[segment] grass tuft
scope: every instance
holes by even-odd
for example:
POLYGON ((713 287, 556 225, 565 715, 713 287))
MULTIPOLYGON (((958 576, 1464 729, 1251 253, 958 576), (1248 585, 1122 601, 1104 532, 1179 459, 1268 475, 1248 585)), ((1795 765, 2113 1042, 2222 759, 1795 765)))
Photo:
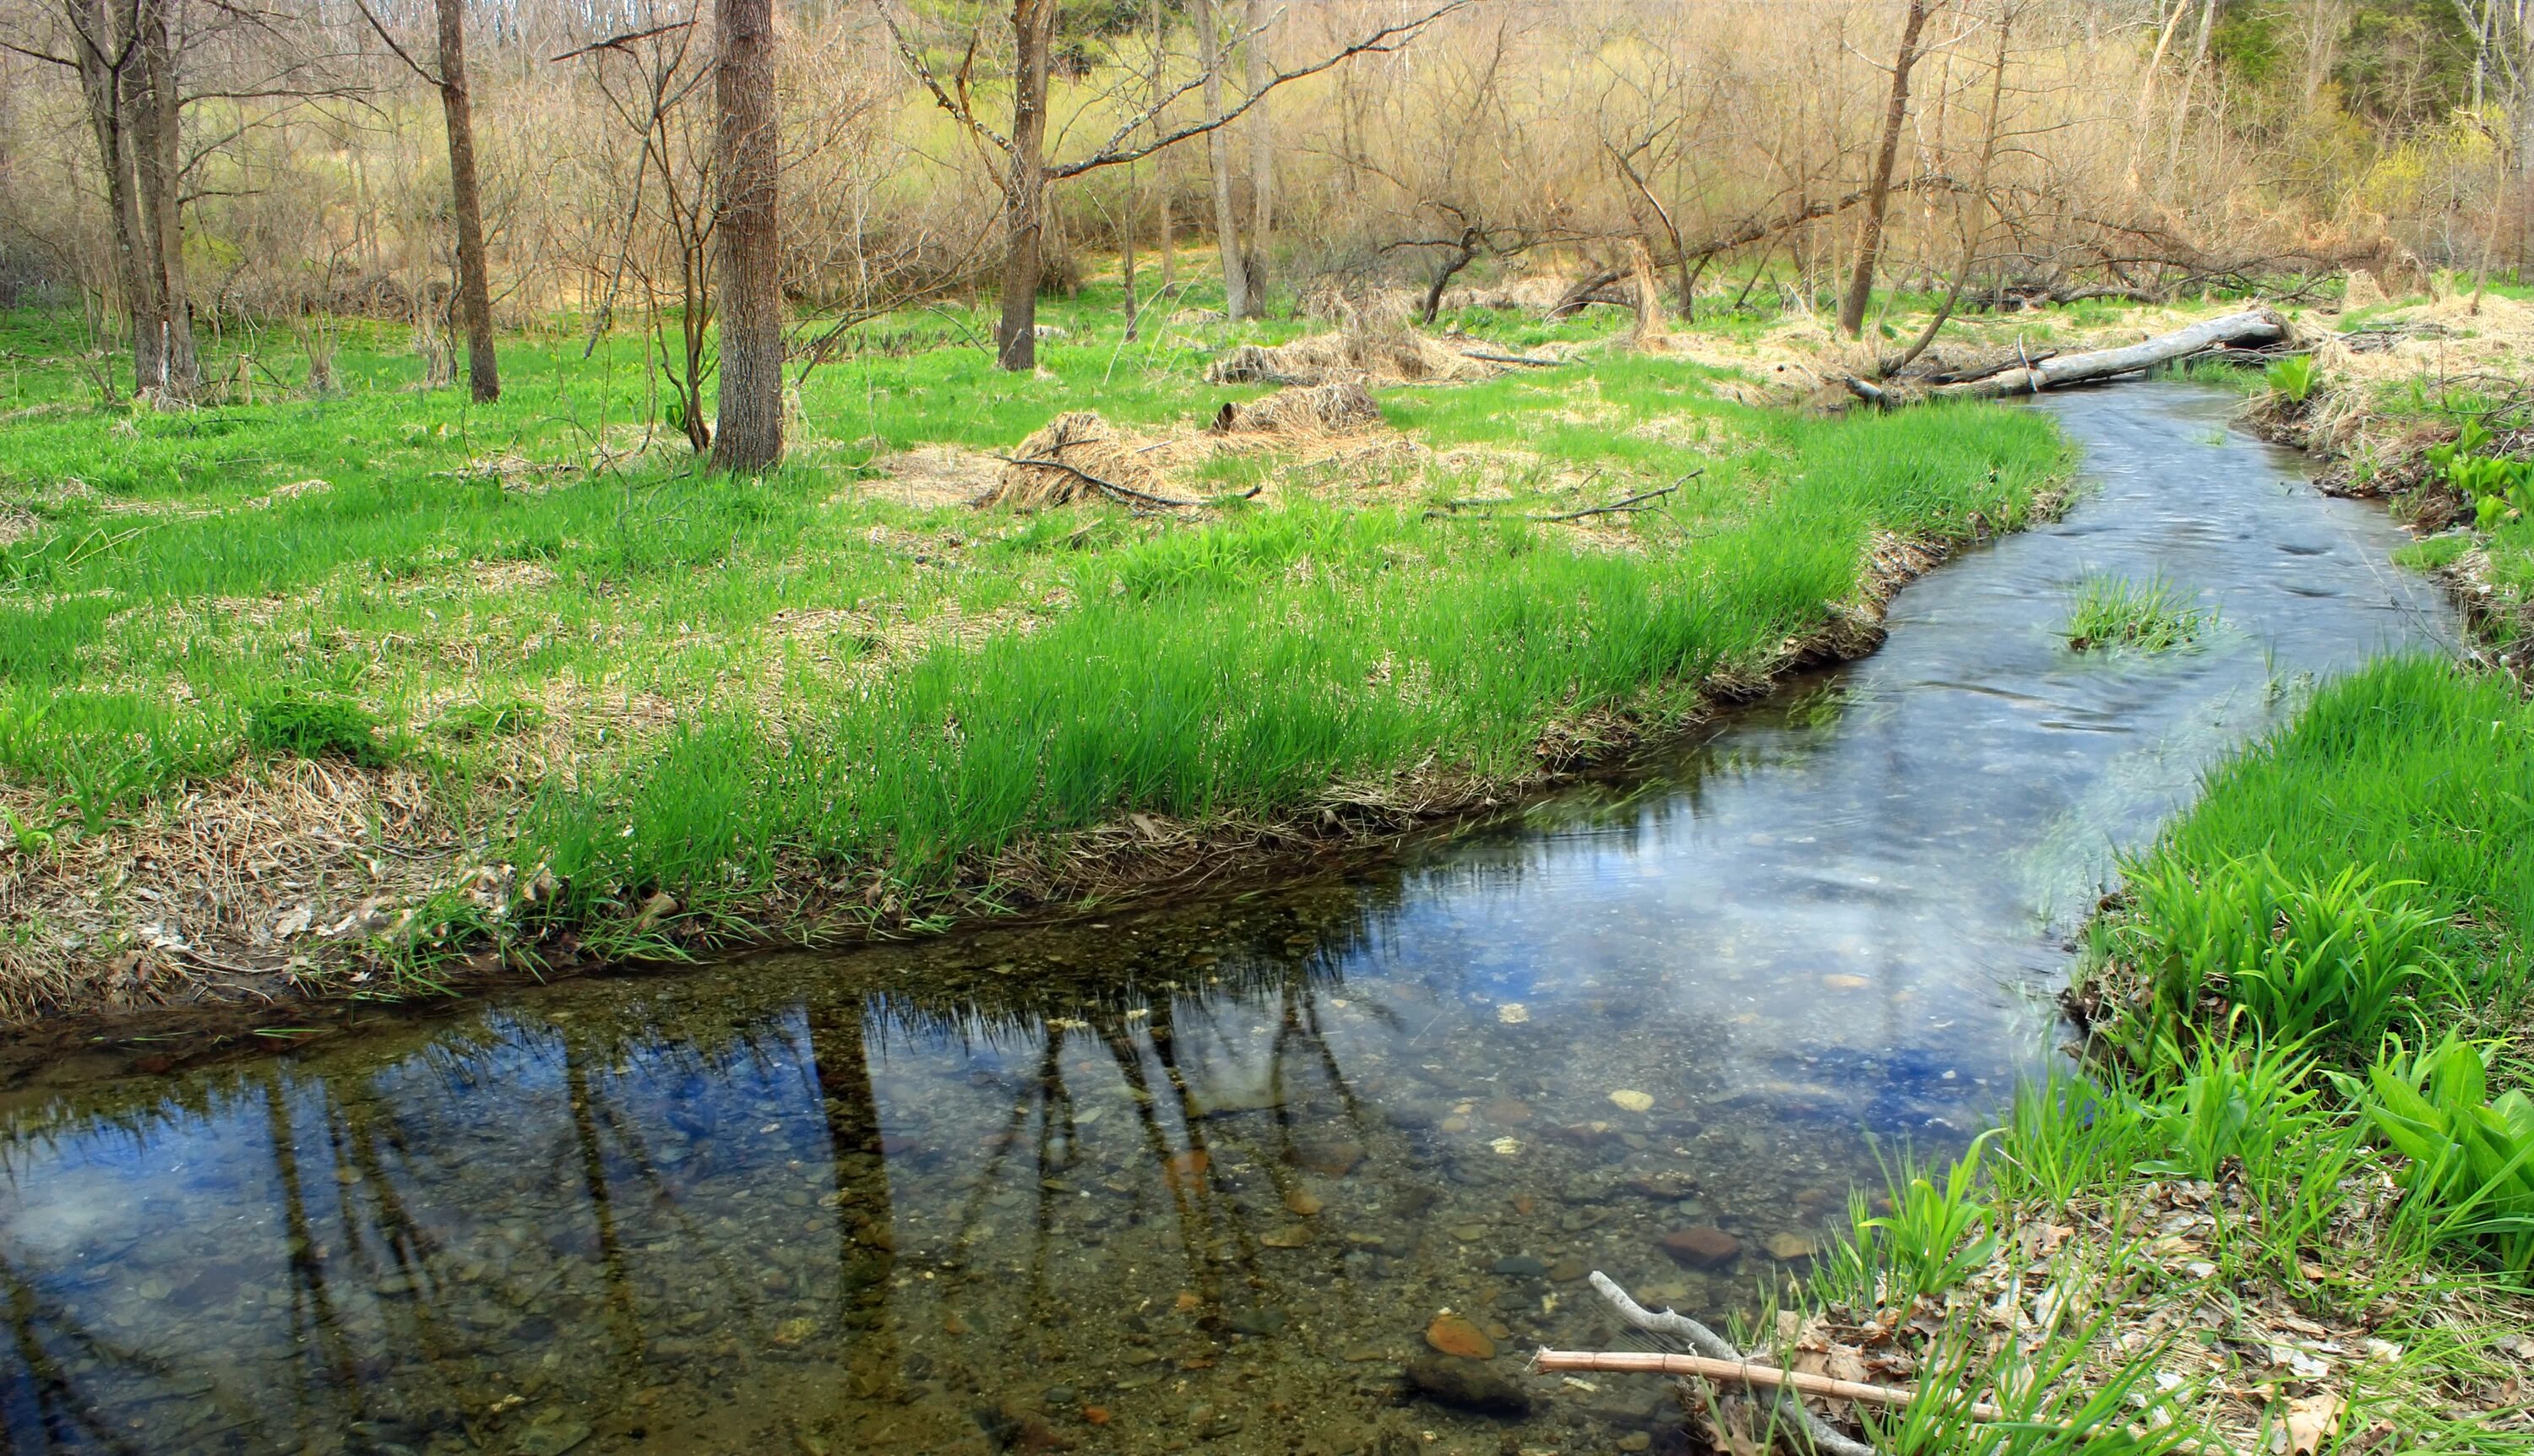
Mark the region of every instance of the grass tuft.
POLYGON ((2078 588, 2070 616, 2062 631, 2072 649, 2080 651, 2122 648, 2150 652, 2170 650, 2193 642, 2213 619, 2213 612, 2194 605, 2179 589, 2160 576, 2143 582, 2106 576, 2087 577, 2078 588))
POLYGON ((310 758, 338 758, 366 767, 384 766, 395 757, 380 742, 378 721, 354 701, 286 690, 259 698, 247 708, 244 735, 247 746, 260 752, 310 758))

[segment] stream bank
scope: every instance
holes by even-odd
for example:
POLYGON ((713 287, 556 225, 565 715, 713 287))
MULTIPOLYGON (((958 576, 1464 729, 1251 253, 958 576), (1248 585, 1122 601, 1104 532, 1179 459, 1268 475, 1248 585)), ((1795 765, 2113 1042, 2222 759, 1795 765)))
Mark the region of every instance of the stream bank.
POLYGON ((1680 1414, 1660 1391, 1613 1379, 1588 1391, 1521 1375, 1521 1349, 1606 1345, 1616 1334, 1579 1281, 1591 1267, 1720 1324, 1836 1246, 1850 1185, 1878 1185, 1890 1148, 1958 1152, 2056 1052, 2055 991, 2119 846, 2143 843, 2222 756, 2292 714, 2304 680, 2346 672, 2378 650, 2452 641, 2436 590, 2384 565, 2401 533, 2370 507, 2316 498, 2280 453, 2229 433, 2213 392, 2154 385, 2047 402, 2085 449, 2093 486, 2057 524, 1979 548, 1894 600, 1885 649, 1720 718, 1635 780, 1586 784, 1388 867, 1293 888, 1136 907, 1111 919, 670 975, 594 978, 381 1024, 305 1051, 147 1075, 121 1060, 61 1063, 7 1092, 0 1261, 25 1366, 0 1387, 12 1438, 106 1448, 138 1430, 152 1450, 988 1450, 1059 1438, 1087 1450, 1387 1450, 1432 1429, 1440 1450, 1492 1451, 1507 1437, 1577 1452, 1674 1448, 1680 1414), (2054 633, 2072 587, 2089 575, 2162 573, 2215 606, 2221 626, 2196 650, 2151 657, 2070 653, 2054 633))

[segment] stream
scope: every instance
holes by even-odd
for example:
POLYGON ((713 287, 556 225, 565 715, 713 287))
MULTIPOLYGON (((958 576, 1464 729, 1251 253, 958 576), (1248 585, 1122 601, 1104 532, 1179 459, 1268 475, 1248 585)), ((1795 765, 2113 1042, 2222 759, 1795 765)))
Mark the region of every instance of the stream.
POLYGON ((118 1059, 73 1059, 0 1097, 0 1448, 15 1452, 992 1452, 996 1450, 1562 1453, 1678 1449, 1677 1412, 1653 1378, 1524 1376, 1533 1346, 1624 1346, 1584 1272, 1720 1324, 1804 1268, 1890 1160, 1958 1152, 2065 1039, 2053 998, 2117 851, 2145 843, 2217 758, 2285 719, 2308 684, 2388 648, 2450 647, 2453 617, 2435 586, 2388 565, 2402 532, 2377 508, 2318 496, 2296 456, 2226 429, 2233 395, 2182 384, 2138 384, 2042 399, 2083 450, 2087 488, 2062 521, 1973 551, 1900 595, 1883 650, 1725 715, 1622 777, 1583 784, 1353 877, 1139 906, 1105 921, 519 990, 458 1009, 387 1015, 361 1034, 152 1076, 118 1059), (2167 578, 2219 613, 2201 646, 2158 656, 2072 652, 2056 635, 2077 580, 2093 571, 2167 578), (1461 1399, 1529 1401, 1529 1415, 1490 1415, 1402 1394, 1402 1364, 1429 1354, 1428 1325, 1449 1345, 1461 1399))

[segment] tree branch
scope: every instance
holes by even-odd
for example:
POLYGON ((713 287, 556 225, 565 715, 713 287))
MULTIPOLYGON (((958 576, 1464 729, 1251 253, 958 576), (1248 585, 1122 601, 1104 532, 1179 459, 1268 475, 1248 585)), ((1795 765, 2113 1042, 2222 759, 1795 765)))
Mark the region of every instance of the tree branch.
POLYGON ((1152 123, 1161 110, 1196 83, 1186 84, 1167 97, 1143 109, 1115 132, 1109 144, 1089 157, 1048 167, 1049 180, 1065 179, 1105 167, 1138 161, 1182 141, 1212 133, 1236 121, 1283 86, 1326 71, 1358 55, 1396 51, 1440 18, 1473 4, 1476 0, 1448 0, 1416 19, 1385 26, 1307 66, 1274 72, 1259 89, 1238 104, 1218 115, 1156 137, 1146 144, 1123 150, 1125 137, 1152 123))

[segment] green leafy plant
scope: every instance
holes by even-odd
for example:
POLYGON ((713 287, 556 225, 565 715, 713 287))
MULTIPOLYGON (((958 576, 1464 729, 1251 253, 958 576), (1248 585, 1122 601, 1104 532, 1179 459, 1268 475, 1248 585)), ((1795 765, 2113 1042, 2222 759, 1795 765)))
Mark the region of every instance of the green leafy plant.
POLYGON ((1945 1171, 1941 1184, 1924 1171, 1910 1172, 1904 1181, 1896 1180, 1890 1191, 1891 1211, 1886 1215, 1855 1220, 1856 1227, 1873 1245, 1873 1255, 1891 1276, 1887 1299, 1903 1306, 1916 1297, 1939 1297, 1989 1262, 1997 1247, 1997 1213, 1990 1201, 1977 1195, 1984 1152, 2000 1131, 1991 1128, 1945 1171))
POLYGON ((2495 528, 2512 515, 2534 516, 2534 461, 2486 455, 2480 453, 2494 436, 2478 416, 2465 416, 2460 423, 2455 441, 2430 448, 2424 455, 2433 474, 2474 505, 2476 528, 2487 531, 2495 528))
POLYGON ((42 824, 25 819, 4 805, 0 805, 0 821, 5 821, 15 852, 30 859, 38 859, 50 852, 54 844, 54 836, 51 830, 42 824))
POLYGON ((2413 1008, 2420 987, 2451 992, 2456 977, 2445 948, 2452 930, 2446 917, 2405 898, 2417 881, 2375 880, 2373 870, 2346 866, 2330 880, 2289 878, 2266 853, 2222 861, 2195 876, 2179 863, 2161 859, 2128 868, 2135 912, 2115 936, 2115 948, 2147 974, 2152 995, 2143 1034, 2159 1037, 2207 991, 2220 992, 2271 1039, 2297 1043, 2322 1034, 2369 1047, 2413 1008))
POLYGON ((2436 1047, 2411 1057, 2396 1040, 2369 1069, 2364 1081, 2338 1073, 2334 1078, 2385 1143, 2409 1161, 2398 1180, 2434 1218, 2433 1239, 2473 1244, 2506 1270, 2521 1277, 2534 1271, 2534 1101, 2519 1089, 2489 1097, 2487 1064, 2482 1050, 2451 1033, 2436 1047))
POLYGON ((363 766, 382 766, 393 759, 378 737, 378 721, 357 704, 343 699, 285 690, 252 702, 247 711, 245 737, 250 746, 262 752, 311 758, 341 758, 363 766))
POLYGON ((2174 1043, 2166 1042, 2161 1061, 2177 1075, 2160 1093, 2142 1099, 2139 1112, 2163 1149, 2162 1156, 2136 1165, 2151 1175, 2214 1181, 2230 1158, 2251 1167, 2297 1143, 2296 1134, 2318 1096, 2308 1082, 2314 1062, 2287 1047, 2263 1042, 2228 1042, 2202 1038, 2187 1053, 2174 1043))
POLYGON ((2150 652, 2173 649, 2195 640, 2215 614, 2191 603, 2179 589, 2160 576, 2144 582, 2097 575, 2082 582, 2063 634, 2074 650, 2125 647, 2150 652))
POLYGON ((2309 400, 2321 382, 2312 354, 2297 354, 2276 359, 2265 368, 2264 377, 2269 387, 2293 404, 2301 406, 2309 400))

